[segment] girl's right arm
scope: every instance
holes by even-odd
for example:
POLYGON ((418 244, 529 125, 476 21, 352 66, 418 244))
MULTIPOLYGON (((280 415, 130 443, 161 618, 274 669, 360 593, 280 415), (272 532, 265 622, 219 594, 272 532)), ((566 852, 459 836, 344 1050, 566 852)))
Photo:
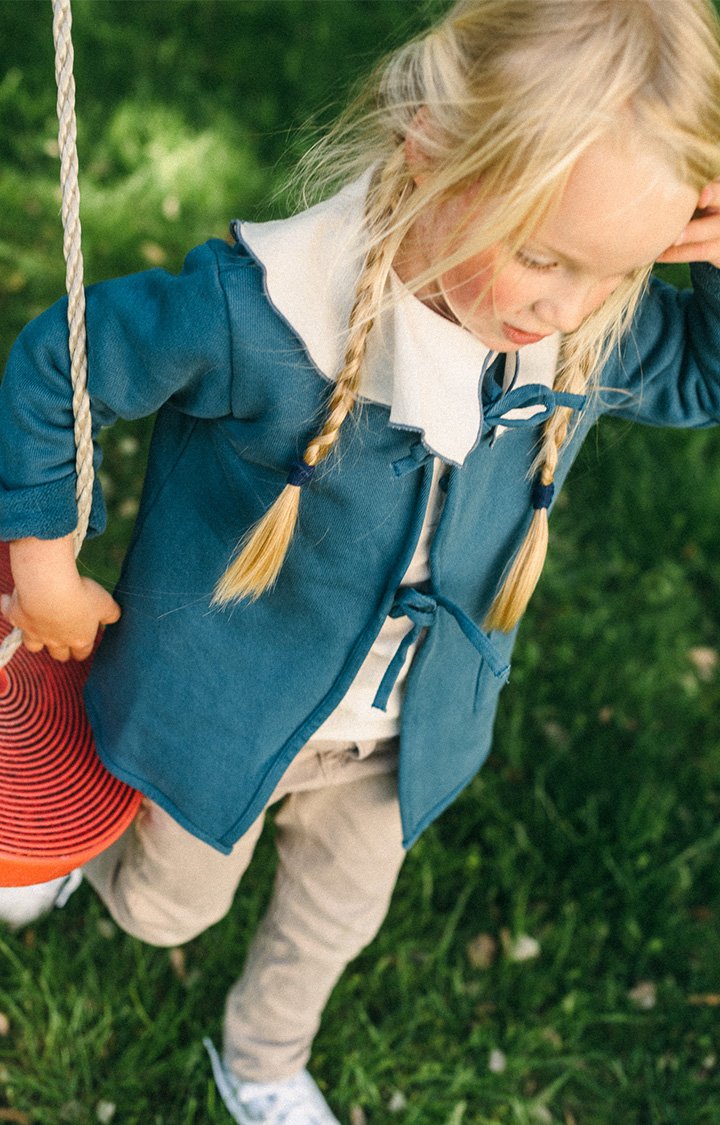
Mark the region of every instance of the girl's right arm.
MULTIPOLYGON (((22 630, 28 649, 45 648, 60 660, 88 655, 99 625, 117 620, 121 611, 110 595, 95 583, 77 573, 70 535, 75 525, 75 458, 65 301, 59 302, 28 326, 13 347, 0 391, 0 540, 10 542, 15 592, 0 604, 1 613, 22 630)), ((168 401, 192 417, 220 417, 230 412, 232 386, 230 330, 226 299, 220 276, 228 248, 216 241, 191 252, 179 277, 159 269, 103 283, 87 290, 88 378, 94 433, 117 419, 146 417, 168 401)), ((100 491, 96 485, 90 532, 102 531, 104 520, 100 491)), ((96 444, 95 469, 99 468, 100 454, 96 444)))

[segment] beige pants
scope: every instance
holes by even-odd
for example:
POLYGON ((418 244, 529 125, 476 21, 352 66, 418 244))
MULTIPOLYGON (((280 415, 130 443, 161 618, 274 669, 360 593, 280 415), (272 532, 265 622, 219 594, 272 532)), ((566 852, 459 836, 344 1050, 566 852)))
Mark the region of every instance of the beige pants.
MULTIPOLYGON (((306 1064, 326 1000, 348 962, 374 937, 385 916, 404 854, 396 789, 397 752, 394 740, 373 743, 308 743, 287 770, 269 803, 283 802, 275 817, 278 865, 272 901, 250 947, 243 975, 228 994, 224 1029, 224 1062, 240 1078, 262 1082, 289 1077, 306 1064)), ((153 944, 170 947, 188 940, 224 916, 231 906, 235 890, 250 861, 263 826, 264 814, 259 817, 226 857, 195 838, 156 805, 146 799, 133 825, 117 843, 86 866, 85 873, 116 921, 125 931, 153 944)))

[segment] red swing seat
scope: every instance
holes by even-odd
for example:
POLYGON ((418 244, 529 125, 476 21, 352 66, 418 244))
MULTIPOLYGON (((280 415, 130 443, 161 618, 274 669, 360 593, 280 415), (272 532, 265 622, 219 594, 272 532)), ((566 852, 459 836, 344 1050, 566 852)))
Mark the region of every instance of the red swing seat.
MULTIPOLYGON (((32 654, 22 646, 0 673, 0 887, 22 886, 49 881, 78 867, 113 843, 132 821, 142 796, 109 773, 98 757, 81 695, 92 661, 58 663, 44 651, 32 654)), ((10 593, 13 587, 7 543, 0 543, 0 593, 10 593)), ((12 626, 0 618, 0 641, 10 632, 12 626)))

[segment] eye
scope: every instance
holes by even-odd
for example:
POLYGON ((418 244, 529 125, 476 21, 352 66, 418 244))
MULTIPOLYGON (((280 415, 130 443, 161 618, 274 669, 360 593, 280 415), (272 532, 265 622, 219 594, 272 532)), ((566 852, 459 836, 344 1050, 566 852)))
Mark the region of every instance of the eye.
POLYGON ((533 255, 526 250, 521 249, 515 252, 514 258, 525 268, 542 271, 547 271, 554 268, 558 265, 557 261, 539 258, 533 255))

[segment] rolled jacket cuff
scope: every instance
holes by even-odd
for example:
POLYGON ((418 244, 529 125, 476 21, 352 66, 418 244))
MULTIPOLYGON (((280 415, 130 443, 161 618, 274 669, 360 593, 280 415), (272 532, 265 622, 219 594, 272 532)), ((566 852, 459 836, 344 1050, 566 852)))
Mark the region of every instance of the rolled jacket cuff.
MULTIPOLYGON (((75 474, 55 482, 15 489, 8 489, 0 485, 0 540, 9 541, 29 537, 44 539, 62 538, 73 531, 77 523, 77 510, 75 498, 75 474)), ((98 535, 104 529, 106 522, 105 506, 100 487, 96 478, 93 490, 93 501, 88 532, 88 536, 98 535)))

